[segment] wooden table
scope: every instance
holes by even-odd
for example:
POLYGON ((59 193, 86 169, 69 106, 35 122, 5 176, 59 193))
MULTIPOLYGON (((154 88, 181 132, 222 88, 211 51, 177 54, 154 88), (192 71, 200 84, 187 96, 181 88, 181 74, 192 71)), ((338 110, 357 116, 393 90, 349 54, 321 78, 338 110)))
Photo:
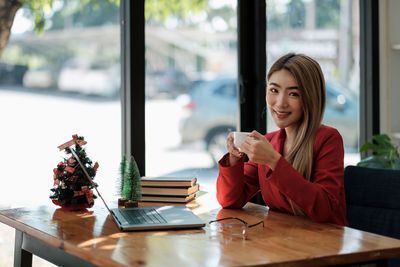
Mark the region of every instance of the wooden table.
POLYGON ((32 259, 32 253, 61 266, 202 266, 233 266, 252 265, 285 266, 322 266, 374 261, 400 256, 400 240, 394 239, 335 225, 314 223, 307 219, 271 211, 265 207, 254 204, 248 204, 242 209, 236 210, 220 209, 213 195, 205 194, 187 205, 208 224, 203 229, 132 232, 120 232, 100 201, 96 203, 94 208, 85 212, 70 212, 62 210, 51 204, 34 208, 20 208, 0 211, 0 221, 16 229, 15 256, 15 266, 30 266, 32 259), (250 224, 264 219, 265 228, 258 226, 248 229, 247 238, 213 230, 208 223, 211 219, 234 216, 244 219, 250 224))

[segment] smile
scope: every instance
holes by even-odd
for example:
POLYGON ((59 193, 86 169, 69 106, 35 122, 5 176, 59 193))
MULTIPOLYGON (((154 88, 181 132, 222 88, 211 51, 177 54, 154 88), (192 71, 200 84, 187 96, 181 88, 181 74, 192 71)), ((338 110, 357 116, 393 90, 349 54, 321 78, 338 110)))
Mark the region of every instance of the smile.
POLYGON ((276 113, 277 118, 282 119, 286 118, 292 113, 290 112, 283 112, 274 110, 275 115, 276 113))

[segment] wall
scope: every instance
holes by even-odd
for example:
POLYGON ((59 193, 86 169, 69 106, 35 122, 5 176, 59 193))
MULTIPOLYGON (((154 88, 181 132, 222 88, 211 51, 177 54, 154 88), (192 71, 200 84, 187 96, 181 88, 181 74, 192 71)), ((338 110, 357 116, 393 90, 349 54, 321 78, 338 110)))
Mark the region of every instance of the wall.
POLYGON ((398 27, 400 24, 400 17, 398 13, 400 10, 400 1, 396 0, 379 0, 380 42, 380 112, 380 125, 382 133, 387 133, 391 136, 396 139, 398 144, 400 141, 400 102, 399 104, 400 96, 400 31, 398 27))

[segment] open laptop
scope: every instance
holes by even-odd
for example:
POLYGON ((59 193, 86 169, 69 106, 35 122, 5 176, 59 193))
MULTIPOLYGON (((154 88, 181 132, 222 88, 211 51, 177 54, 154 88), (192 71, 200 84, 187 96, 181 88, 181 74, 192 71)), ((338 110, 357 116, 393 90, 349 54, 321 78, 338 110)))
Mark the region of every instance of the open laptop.
POLYGON ((70 148, 73 155, 76 159, 99 196, 115 222, 121 231, 151 230, 166 229, 178 229, 199 228, 205 226, 205 223, 189 209, 185 206, 177 206, 179 205, 171 206, 149 207, 123 208, 118 208, 110 209, 101 195, 80 159, 74 149, 70 148))

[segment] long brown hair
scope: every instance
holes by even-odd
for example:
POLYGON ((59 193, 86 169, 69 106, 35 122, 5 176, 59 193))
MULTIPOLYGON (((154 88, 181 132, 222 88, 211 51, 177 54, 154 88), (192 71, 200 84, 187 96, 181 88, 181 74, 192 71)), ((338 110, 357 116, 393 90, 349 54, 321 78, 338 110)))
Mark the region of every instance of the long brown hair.
POLYGON ((326 102, 325 83, 323 74, 319 64, 314 59, 302 54, 290 53, 281 57, 273 64, 268 73, 267 77, 268 81, 270 77, 274 72, 284 69, 290 72, 296 80, 302 97, 303 115, 298 127, 296 137, 286 158, 290 162, 294 168, 302 174, 306 180, 310 180, 312 172, 313 150, 314 143, 317 132, 320 127, 323 117, 326 102))

